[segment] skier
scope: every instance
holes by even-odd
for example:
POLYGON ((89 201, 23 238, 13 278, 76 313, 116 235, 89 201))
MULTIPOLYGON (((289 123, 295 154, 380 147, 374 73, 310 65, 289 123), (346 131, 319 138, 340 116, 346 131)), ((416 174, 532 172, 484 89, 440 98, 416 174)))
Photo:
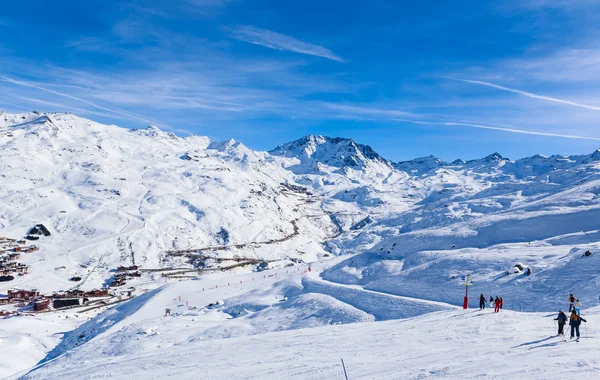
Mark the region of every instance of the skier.
POLYGON ((489 303, 490 303, 489 307, 492 308, 494 307, 494 300, 493 296, 490 296, 490 298, 489 303))
POLYGON ((503 307, 503 299, 501 296, 500 301, 500 309, 504 308, 503 307))
POLYGON ((166 308, 165 311, 165 317, 168 316, 172 315, 171 314, 171 310, 170 308, 166 308))
POLYGON ((571 333, 570 338, 573 339, 576 331, 577 338, 576 341, 579 341, 580 337, 580 333, 579 328, 581 321, 586 322, 588 322, 586 320, 579 316, 575 310, 572 310, 569 324, 571 328, 571 333))
POLYGON ((564 335, 564 327, 568 319, 565 313, 561 310, 560 309, 558 316, 553 320, 557 320, 558 322, 558 336, 563 335, 564 335))
POLYGON ((481 310, 485 309, 486 303, 486 299, 483 294, 480 294, 479 303, 480 310, 481 310))
POLYGON ((582 306, 582 303, 577 299, 576 299, 573 306, 573 310, 580 316, 580 310, 582 306))
POLYGON ((500 310, 500 305, 501 303, 500 298, 496 297, 495 302, 495 308, 494 312, 499 312, 500 310))
POLYGON ((576 300, 573 294, 570 294, 569 299, 569 314, 572 311, 574 304, 576 300))

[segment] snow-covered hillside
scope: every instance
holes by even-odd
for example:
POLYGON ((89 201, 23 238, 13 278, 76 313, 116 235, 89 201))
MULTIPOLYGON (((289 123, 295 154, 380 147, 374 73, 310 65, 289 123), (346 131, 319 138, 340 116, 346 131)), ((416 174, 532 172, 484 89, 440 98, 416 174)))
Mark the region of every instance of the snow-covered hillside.
MULTIPOLYGON (((31 323, 49 327, 32 338, 3 329, 0 320, 0 340, 23 343, 24 349, 37 346, 26 363, 0 367, 0 377, 28 368, 37 360, 51 361, 26 378, 57 378, 64 370, 75 378, 85 378, 84 373, 102 370, 98 363, 135 363, 123 374, 138 371, 154 358, 165 355, 167 364, 157 376, 189 375, 174 368, 187 360, 185 355, 166 355, 169 350, 218 352, 214 347, 230 347, 221 339, 232 338, 249 347, 257 341, 247 336, 274 332, 264 354, 277 352, 288 338, 306 343, 313 336, 321 349, 333 349, 321 336, 329 324, 355 324, 330 330, 348 337, 347 345, 400 328, 418 329, 424 322, 443 326, 426 333, 461 347, 486 338, 486 320, 504 333, 491 350, 510 359, 513 347, 536 347, 541 334, 524 331, 524 342, 509 339, 507 325, 524 318, 540 319, 563 307, 569 293, 575 293, 587 308, 599 305, 600 207, 600 151, 580 156, 540 156, 510 160, 497 153, 478 160, 445 162, 432 156, 394 164, 352 139, 308 136, 266 152, 256 152, 236 141, 217 142, 198 136, 182 138, 153 127, 135 131, 104 125, 68 114, 0 114, 0 235, 21 239, 35 224, 43 224, 52 232, 34 243, 41 249, 20 258, 30 273, 0 284, 0 295, 10 287, 37 288, 45 293, 66 288, 90 289, 109 284, 117 266, 136 264, 149 271, 131 282, 139 297, 111 308, 104 307, 84 317, 72 311, 62 340, 55 335, 61 322, 54 313, 33 317, 30 322, 11 316, 11 325, 26 326, 31 323), (456 327, 464 292, 460 279, 467 274, 473 275, 472 294, 504 297, 507 317, 468 315, 470 325, 478 334, 443 335, 456 327), (93 352, 103 353, 82 372, 76 367, 93 352), (363 323, 395 319, 411 320, 371 326, 363 323), (208 266, 227 270, 211 274, 202 271, 208 266), (169 269, 178 275, 170 278, 159 275, 169 269), (173 316, 163 318, 165 307, 173 309, 173 316)), ((300 361, 306 372, 267 366, 255 378, 267 378, 277 370, 286 378, 318 378, 320 373, 335 377, 338 363, 309 365, 313 356, 300 361)), ((409 366, 401 375, 381 363, 381 378, 458 377, 457 367, 432 368, 426 373, 409 366)), ((228 366, 205 373, 214 377, 245 378, 228 366)), ((413 354, 418 363, 428 363, 430 346, 424 344, 413 354)), ((419 338, 418 333, 399 338, 395 351, 419 338)), ((356 373, 359 379, 371 376, 363 367, 376 362, 368 358, 356 373)), ((237 369, 262 366, 256 358, 251 358, 237 369)), ((546 348, 541 340, 540 353, 519 349, 537 359, 546 348)), ((228 360, 224 354, 207 358, 221 364, 228 360)), ((376 353, 383 356, 386 346, 372 343, 376 353)), ((591 374, 596 374, 597 363, 590 362, 591 374)), ((283 363, 289 350, 274 363, 283 363)), ((526 378, 536 378, 533 368, 526 378)))
POLYGON ((293 175, 266 153, 255 152, 234 140, 218 143, 203 137, 180 138, 152 127, 142 130, 131 130, 102 125, 67 114, 24 115, 3 115, 0 136, 0 173, 3 185, 0 189, 0 234, 19 239, 38 222, 47 226, 52 234, 34 243, 43 248, 34 255, 27 255, 23 262, 31 266, 30 274, 12 282, 0 284, 0 293, 8 286, 35 287, 48 291, 74 286, 67 279, 76 275, 84 278, 83 288, 100 287, 111 275, 109 271, 121 264, 155 268, 174 265, 164 251, 235 245, 282 240, 280 244, 258 249, 259 244, 234 247, 220 254, 246 256, 264 259, 297 259, 309 262, 317 259, 326 252, 319 246, 322 240, 339 232, 332 220, 303 189, 285 185, 294 183, 293 175))

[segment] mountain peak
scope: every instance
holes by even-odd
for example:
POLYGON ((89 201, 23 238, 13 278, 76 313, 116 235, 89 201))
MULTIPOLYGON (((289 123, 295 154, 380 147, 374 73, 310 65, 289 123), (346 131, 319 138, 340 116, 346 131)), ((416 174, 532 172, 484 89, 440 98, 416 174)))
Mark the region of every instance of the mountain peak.
POLYGON ((493 153, 484 158, 483 161, 488 162, 494 162, 503 160, 507 159, 497 152, 496 152, 494 153, 493 153))
POLYGON ((332 137, 317 135, 308 135, 294 141, 280 145, 269 152, 272 155, 287 157, 294 157, 305 163, 317 161, 330 166, 341 168, 351 168, 361 170, 374 165, 383 165, 389 168, 390 166, 389 162, 374 151, 370 146, 356 143, 352 138, 332 137))

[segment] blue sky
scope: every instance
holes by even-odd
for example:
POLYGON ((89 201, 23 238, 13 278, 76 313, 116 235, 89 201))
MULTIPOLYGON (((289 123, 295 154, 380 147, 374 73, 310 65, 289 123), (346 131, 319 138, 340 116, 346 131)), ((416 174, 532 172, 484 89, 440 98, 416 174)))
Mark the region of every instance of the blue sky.
POLYGON ((363 1, 167 0, 101 1, 65 0, 25 0, 5 3, 0 18, 0 109, 8 112, 41 111, 67 111, 102 122, 128 127, 142 127, 152 124, 181 135, 202 134, 218 140, 234 138, 255 149, 265 150, 308 134, 350 137, 375 149, 386 158, 400 160, 432 154, 447 160, 478 158, 496 151, 513 159, 535 154, 586 154, 600 147, 600 18, 600 0, 440 1, 363 1))

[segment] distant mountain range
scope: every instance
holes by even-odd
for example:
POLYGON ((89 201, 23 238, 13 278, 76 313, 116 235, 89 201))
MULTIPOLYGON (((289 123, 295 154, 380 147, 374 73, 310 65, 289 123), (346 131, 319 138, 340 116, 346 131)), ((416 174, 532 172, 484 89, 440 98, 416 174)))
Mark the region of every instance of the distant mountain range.
POLYGON ((250 257, 280 266, 295 261, 311 262, 327 255, 370 250, 390 234, 446 229, 444 233, 477 233, 473 223, 493 224, 508 218, 573 212, 594 209, 600 205, 597 186, 600 151, 580 156, 535 156, 513 161, 494 153, 480 160, 445 162, 432 156, 395 163, 382 157, 370 147, 345 138, 309 136, 279 146, 269 152, 257 152, 236 141, 215 142, 206 137, 194 136, 182 138, 154 127, 132 130, 101 124, 69 114, 36 112, 19 114, 0 114, 0 234, 20 239, 33 224, 42 223, 52 231, 52 236, 39 239, 40 252, 25 258, 31 273, 0 286, 0 292, 11 286, 38 287, 48 291, 75 286, 67 278, 82 277, 82 289, 103 286, 116 266, 136 264, 150 268, 189 265, 185 260, 169 255, 170 251, 200 250, 216 257, 250 257))

